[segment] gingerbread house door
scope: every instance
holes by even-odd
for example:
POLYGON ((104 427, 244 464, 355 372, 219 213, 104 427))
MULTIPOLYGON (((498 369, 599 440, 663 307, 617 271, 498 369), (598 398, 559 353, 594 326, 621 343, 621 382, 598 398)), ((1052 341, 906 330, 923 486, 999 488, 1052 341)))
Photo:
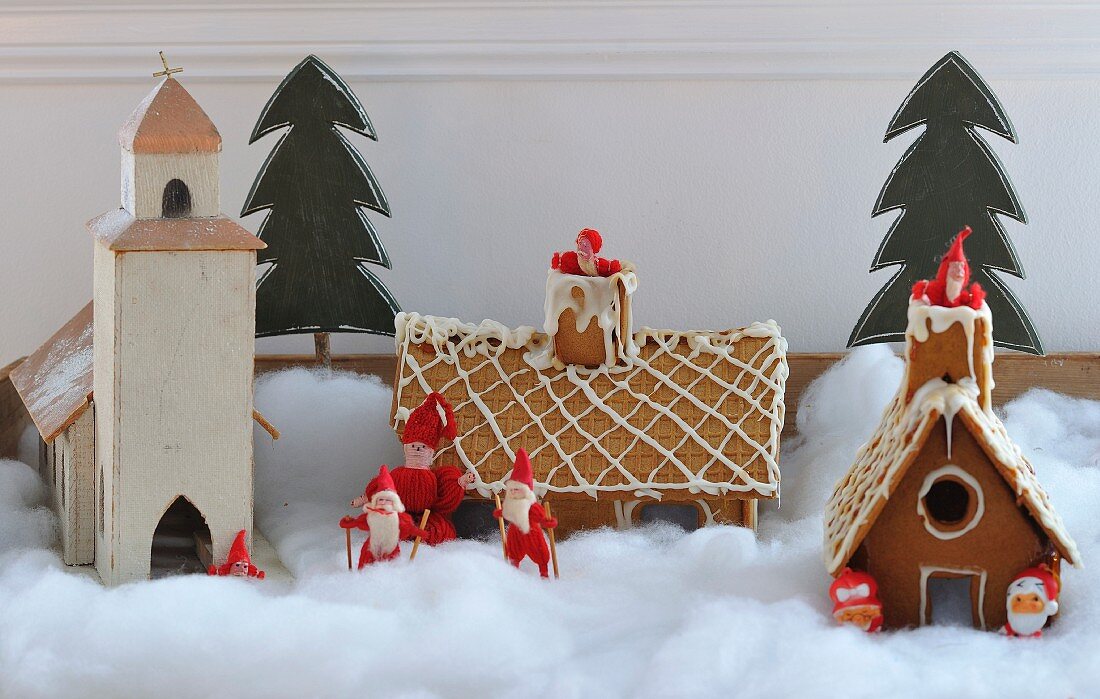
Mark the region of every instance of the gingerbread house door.
POLYGON ((984 570, 977 568, 943 568, 932 566, 921 566, 921 577, 920 617, 922 625, 966 623, 967 619, 974 628, 985 629, 984 608, 987 575, 984 570))

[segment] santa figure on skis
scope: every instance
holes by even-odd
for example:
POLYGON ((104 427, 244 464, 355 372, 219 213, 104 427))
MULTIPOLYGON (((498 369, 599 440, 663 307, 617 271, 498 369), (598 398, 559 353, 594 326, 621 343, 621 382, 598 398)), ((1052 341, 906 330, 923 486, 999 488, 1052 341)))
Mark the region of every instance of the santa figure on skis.
POLYGON ((550 561, 550 552, 543 530, 557 527, 557 520, 547 516, 543 508, 536 500, 533 488, 533 473, 528 455, 523 448, 517 452, 513 470, 506 483, 505 499, 500 509, 494 510, 494 517, 503 518, 507 525, 505 540, 505 552, 510 562, 517 568, 525 557, 529 558, 538 566, 541 577, 548 578, 548 565, 550 561))
POLYGON ((387 467, 383 464, 379 473, 367 486, 361 500, 363 513, 357 517, 343 517, 339 525, 346 529, 360 529, 370 532, 362 547, 358 564, 359 569, 376 562, 392 560, 400 554, 400 540, 418 537, 426 538, 427 532, 418 527, 407 513, 400 497, 395 490, 394 482, 387 467))

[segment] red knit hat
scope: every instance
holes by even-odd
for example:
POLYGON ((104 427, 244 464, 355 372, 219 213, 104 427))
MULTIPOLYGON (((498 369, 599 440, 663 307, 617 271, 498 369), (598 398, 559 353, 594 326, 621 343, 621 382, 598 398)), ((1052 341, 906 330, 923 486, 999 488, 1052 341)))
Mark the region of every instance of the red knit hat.
POLYGON ((582 239, 588 239, 594 253, 598 253, 602 247, 602 238, 599 232, 595 229, 585 228, 578 234, 577 239, 578 243, 582 239))
POLYGON ((437 392, 433 392, 428 395, 422 404, 413 410, 408 418, 402 438, 403 445, 418 442, 423 443, 435 450, 442 436, 452 441, 457 435, 457 428, 452 406, 446 400, 443 395, 437 392))
POLYGON ((208 575, 229 576, 235 563, 246 563, 248 568, 248 576, 263 579, 265 574, 252 565, 246 542, 247 535, 246 530, 240 530, 233 541, 225 563, 219 567, 209 566, 208 575))
POLYGON ((396 493, 396 488, 391 475, 386 465, 382 465, 376 477, 369 482, 364 491, 364 497, 368 500, 374 496, 377 492, 387 491, 396 493))
POLYGON ((969 226, 965 226, 957 235, 954 239, 947 253, 943 257, 937 275, 938 280, 946 283, 948 268, 952 262, 959 262, 964 263, 967 281, 970 273, 968 262, 963 247, 964 240, 973 232, 969 226))
POLYGON ((525 449, 520 448, 516 453, 516 457, 513 469, 511 474, 507 480, 521 483, 533 490, 533 477, 532 468, 529 457, 525 449))

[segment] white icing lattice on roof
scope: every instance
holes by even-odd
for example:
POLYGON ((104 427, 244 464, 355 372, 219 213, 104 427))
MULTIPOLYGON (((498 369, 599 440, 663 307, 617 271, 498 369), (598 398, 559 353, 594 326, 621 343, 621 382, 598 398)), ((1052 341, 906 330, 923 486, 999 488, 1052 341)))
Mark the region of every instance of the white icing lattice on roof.
POLYGON ((398 379, 395 390, 395 427, 399 427, 428 391, 440 391, 454 404, 461 432, 451 448, 465 467, 478 475, 474 485, 482 495, 501 490, 517 449, 524 446, 532 456, 538 491, 585 493, 617 492, 659 498, 662 491, 681 490, 694 494, 719 495, 735 492, 775 498, 779 487, 778 453, 784 415, 783 395, 787 376, 786 343, 773 321, 726 332, 678 332, 643 329, 633 335, 639 356, 619 366, 551 368, 537 362, 549 338, 528 326, 512 329, 490 320, 476 326, 453 319, 402 313, 397 316, 398 379))

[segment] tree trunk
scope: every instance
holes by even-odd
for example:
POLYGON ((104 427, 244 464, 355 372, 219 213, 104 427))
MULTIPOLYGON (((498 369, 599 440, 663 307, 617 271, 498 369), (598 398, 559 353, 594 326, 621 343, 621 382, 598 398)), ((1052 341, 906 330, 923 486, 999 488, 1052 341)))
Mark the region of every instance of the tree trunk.
POLYGON ((326 368, 331 368, 330 334, 326 332, 314 333, 315 347, 315 353, 322 366, 326 368))

